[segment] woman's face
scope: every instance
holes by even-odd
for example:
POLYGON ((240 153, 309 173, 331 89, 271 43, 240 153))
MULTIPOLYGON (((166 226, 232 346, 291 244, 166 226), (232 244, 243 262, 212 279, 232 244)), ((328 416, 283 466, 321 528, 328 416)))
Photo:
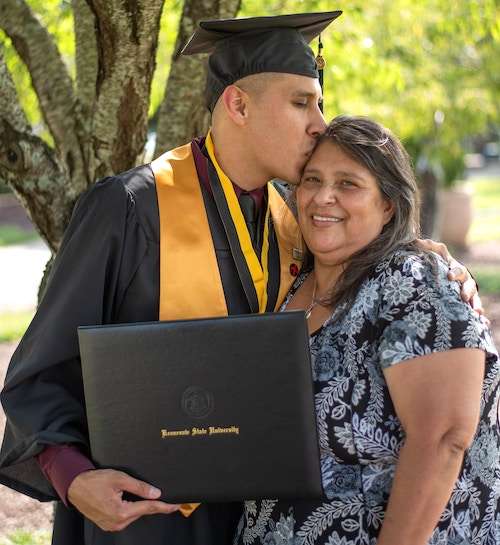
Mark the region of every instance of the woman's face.
POLYGON ((393 211, 392 203, 384 199, 380 191, 376 180, 369 170, 349 156, 340 147, 326 139, 318 145, 306 166, 296 193, 298 209, 299 224, 306 243, 316 259, 325 264, 334 265, 345 262, 350 256, 370 243, 381 233, 384 225, 390 221, 393 211))

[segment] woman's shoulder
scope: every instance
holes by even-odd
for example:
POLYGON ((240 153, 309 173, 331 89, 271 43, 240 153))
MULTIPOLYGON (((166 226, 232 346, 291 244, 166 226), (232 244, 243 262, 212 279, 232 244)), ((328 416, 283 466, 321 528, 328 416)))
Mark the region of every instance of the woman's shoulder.
POLYGON ((469 305, 463 302, 460 295, 460 283, 448 278, 449 267, 447 262, 440 256, 432 252, 426 252, 411 248, 402 248, 395 251, 378 264, 372 276, 378 285, 380 298, 395 307, 399 307, 425 300, 427 305, 432 306, 447 304, 454 307, 455 311, 464 319, 473 313, 469 305))
POLYGON ((365 283, 375 283, 381 296, 385 298, 390 298, 388 293, 396 293, 400 295, 394 298, 394 304, 404 303, 406 299, 410 299, 414 296, 426 292, 438 294, 444 297, 450 297, 460 300, 460 283, 448 279, 449 265, 441 256, 432 252, 426 252, 411 248, 400 248, 388 255, 374 267, 373 271, 365 283))
POLYGON ((373 276, 377 276, 382 278, 394 276, 399 277, 410 278, 418 282, 427 282, 431 284, 438 284, 447 279, 447 275, 449 268, 448 263, 440 256, 434 252, 422 251, 408 246, 397 249, 387 256, 375 267, 373 276))
MULTIPOLYGON (((448 264, 439 255, 432 253, 403 249, 395 252, 379 263, 375 276, 378 286, 377 317, 386 328, 386 335, 393 340, 403 333, 413 339, 412 344, 420 344, 424 339, 430 351, 443 350, 454 348, 482 348, 493 358, 497 358, 497 353, 487 322, 461 299, 459 282, 448 280, 448 264)), ((427 349, 422 349, 422 354, 427 353, 427 349)))

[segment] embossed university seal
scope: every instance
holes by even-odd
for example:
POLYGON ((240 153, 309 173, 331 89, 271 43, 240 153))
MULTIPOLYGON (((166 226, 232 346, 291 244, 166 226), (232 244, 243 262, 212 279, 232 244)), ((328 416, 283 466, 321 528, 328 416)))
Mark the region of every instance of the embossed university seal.
POLYGON ((211 392, 203 388, 196 386, 191 386, 184 391, 181 401, 181 406, 184 413, 193 418, 204 418, 213 412, 214 406, 214 397, 211 392))

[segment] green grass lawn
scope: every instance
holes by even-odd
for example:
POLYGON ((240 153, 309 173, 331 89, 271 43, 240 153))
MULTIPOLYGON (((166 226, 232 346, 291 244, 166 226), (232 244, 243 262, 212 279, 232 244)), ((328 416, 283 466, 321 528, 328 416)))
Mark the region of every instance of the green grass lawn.
POLYGON ((469 244, 473 244, 479 242, 486 242, 492 240, 500 240, 500 178, 473 179, 469 183, 473 189, 473 210, 474 216, 472 225, 468 237, 469 244))
POLYGON ((484 294, 489 295, 500 295, 500 267, 482 265, 480 266, 471 266, 471 272, 480 287, 480 295, 484 294))
POLYGON ((0 342, 5 342, 14 341, 20 338, 24 333, 33 317, 33 311, 18 311, 16 312, 6 312, 0 314, 0 342))
POLYGON ((40 236, 35 231, 31 231, 22 229, 14 225, 0 225, 0 246, 12 245, 13 244, 18 244, 34 240, 40 236))
POLYGON ((51 537, 49 533, 45 532, 28 532, 20 530, 11 534, 4 540, 0 541, 0 545, 49 545, 51 541, 51 537))

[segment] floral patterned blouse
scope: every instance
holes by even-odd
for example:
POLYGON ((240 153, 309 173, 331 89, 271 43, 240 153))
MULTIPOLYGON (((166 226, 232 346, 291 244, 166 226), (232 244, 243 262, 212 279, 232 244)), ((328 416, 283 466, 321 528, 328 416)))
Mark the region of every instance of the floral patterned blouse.
MULTIPOLYGON (((500 438, 499 431, 500 363, 487 326, 460 298, 458 284, 447 280, 447 265, 439 258, 435 267, 416 254, 400 251, 379 265, 371 276, 365 280, 351 308, 342 315, 340 307, 310 339, 324 496, 323 502, 273 500, 247 501, 234 541, 235 545, 375 545, 382 524, 400 449, 404 441, 404 432, 395 412, 383 374, 383 369, 418 356, 460 347, 478 347, 486 351, 486 370, 482 392, 480 421, 473 443, 466 453, 464 463, 449 500, 428 545, 500 545, 500 438)), ((299 276, 283 306, 282 311, 308 275, 307 271, 299 276)))

